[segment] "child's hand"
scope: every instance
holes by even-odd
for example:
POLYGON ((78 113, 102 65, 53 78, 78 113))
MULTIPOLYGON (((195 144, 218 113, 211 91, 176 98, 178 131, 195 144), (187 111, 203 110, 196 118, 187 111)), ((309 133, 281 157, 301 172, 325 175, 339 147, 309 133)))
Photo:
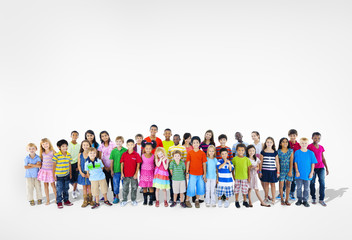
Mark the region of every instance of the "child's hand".
POLYGON ((54 177, 54 181, 57 181, 57 178, 55 174, 54 177))
POLYGON ((72 174, 70 172, 70 179, 72 179, 72 174))
POLYGON ((292 172, 291 170, 288 174, 289 177, 292 177, 292 172))
POLYGON ((278 179, 280 175, 280 174, 278 171, 277 176, 278 179))
POLYGON ((206 175, 204 173, 203 178, 204 182, 206 183, 207 182, 206 175))
POLYGON ((248 185, 250 183, 251 179, 249 176, 247 182, 248 180, 248 185))
POLYGON ((262 173, 259 173, 259 178, 262 178, 262 173))
POLYGON ((189 177, 189 173, 186 174, 186 178, 188 181, 189 177))
POLYGON ((135 179, 137 179, 137 174, 136 174, 132 177, 135 179))
POLYGON ((297 170, 296 175, 296 177, 300 177, 300 174, 297 170))
POLYGON ((329 175, 329 171, 330 170, 326 169, 326 176, 329 175))
POLYGON ((313 173, 310 173, 309 175, 309 179, 311 179, 313 177, 313 173))
POLYGON ((111 170, 111 171, 111 175, 113 178, 114 174, 113 170, 111 170))

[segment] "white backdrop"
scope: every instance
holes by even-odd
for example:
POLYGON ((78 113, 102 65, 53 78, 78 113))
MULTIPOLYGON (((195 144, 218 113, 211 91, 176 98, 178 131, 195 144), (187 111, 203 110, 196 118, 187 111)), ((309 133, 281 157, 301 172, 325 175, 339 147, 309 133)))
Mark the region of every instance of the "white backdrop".
POLYGON ((59 239, 62 235, 72 238, 85 237, 89 239, 127 237, 132 239, 145 237, 149 239, 160 233, 171 239, 183 238, 244 237, 276 238, 283 236, 292 239, 302 236, 323 238, 352 236, 347 228, 351 209, 350 151, 351 115, 351 15, 352 5, 350 1, 220 1, 4 1, 0 3, 0 27, 1 132, 2 168, 0 176, 2 192, 0 200, 1 238, 59 239), (326 200, 328 207, 312 206, 308 209, 294 206, 282 208, 278 203, 271 209, 261 208, 257 200, 253 209, 235 209, 234 204, 228 209, 209 208, 193 209, 143 207, 140 202, 138 207, 103 206, 96 211, 80 208, 81 198, 74 202, 74 206, 58 210, 55 205, 30 207, 26 198, 23 160, 27 153, 25 147, 30 141, 39 145, 40 138, 47 137, 54 143, 61 138, 69 139, 71 130, 79 130, 81 142, 85 130, 93 129, 97 136, 101 130, 107 130, 113 139, 118 135, 133 139, 136 133, 148 134, 149 125, 156 123, 160 129, 158 136, 162 138, 162 130, 168 127, 181 135, 186 132, 203 137, 206 130, 211 129, 218 135, 225 132, 229 138, 228 145, 233 146, 235 131, 243 132, 245 142, 251 142, 250 133, 254 130, 260 131, 263 139, 272 135, 277 142, 292 128, 298 129, 299 137, 311 137, 312 131, 322 132, 322 144, 326 150, 325 154, 331 173, 326 179, 326 200), (94 230, 89 231, 89 224, 98 224, 94 230))

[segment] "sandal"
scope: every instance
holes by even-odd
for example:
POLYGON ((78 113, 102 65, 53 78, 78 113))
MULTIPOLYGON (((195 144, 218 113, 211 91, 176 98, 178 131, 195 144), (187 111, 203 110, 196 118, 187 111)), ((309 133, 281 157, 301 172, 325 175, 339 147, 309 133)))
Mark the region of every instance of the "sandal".
POLYGON ((251 204, 247 205, 250 207, 253 207, 253 205, 251 204))
POLYGON ((267 204, 261 204, 263 203, 259 204, 264 207, 271 207, 271 205, 267 204))
POLYGON ((35 206, 35 204, 34 200, 33 200, 29 201, 29 202, 31 206, 35 206))
POLYGON ((285 201, 285 203, 288 207, 289 206, 291 205, 292 204, 288 202, 290 201, 285 201))
POLYGON ((285 202, 286 201, 281 200, 281 205, 286 205, 285 202))
POLYGON ((99 203, 95 203, 91 208, 92 209, 98 208, 100 205, 99 203))
POLYGON ((105 203, 105 204, 109 206, 112 206, 112 204, 107 200, 103 202, 105 203))

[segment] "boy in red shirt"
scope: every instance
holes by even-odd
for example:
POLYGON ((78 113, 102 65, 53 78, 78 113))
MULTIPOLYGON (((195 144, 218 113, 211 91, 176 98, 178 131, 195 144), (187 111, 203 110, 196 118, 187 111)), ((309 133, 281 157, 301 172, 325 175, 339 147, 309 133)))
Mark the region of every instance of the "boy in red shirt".
POLYGON ((133 149, 135 145, 133 139, 129 139, 128 141, 127 139, 127 147, 128 151, 122 154, 120 161, 121 165, 121 179, 123 179, 123 201, 121 202, 121 206, 125 206, 127 203, 127 197, 129 193, 130 186, 128 185, 131 185, 131 195, 132 205, 135 206, 137 205, 136 197, 138 185, 138 179, 137 181, 139 168, 142 161, 142 160, 139 154, 135 151, 133 149))
MULTIPOLYGON (((157 131, 158 133, 158 129, 157 125, 153 125, 155 124, 151 125, 150 130, 150 136, 145 138, 145 140, 148 142, 152 142, 150 141, 155 140, 157 144, 156 148, 155 148, 152 150, 152 154, 154 154, 156 149, 157 148, 159 147, 163 147, 163 144, 161 139, 157 137, 156 136, 157 131)), ((142 152, 143 154, 143 149, 142 152)))

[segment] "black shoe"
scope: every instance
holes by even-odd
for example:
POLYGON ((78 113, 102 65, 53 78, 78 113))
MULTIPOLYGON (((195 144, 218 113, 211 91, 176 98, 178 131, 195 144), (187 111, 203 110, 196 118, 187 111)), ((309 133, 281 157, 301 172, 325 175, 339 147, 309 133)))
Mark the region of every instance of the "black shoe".
POLYGON ((150 192, 149 195, 149 204, 147 205, 152 206, 153 206, 153 196, 150 192))
POLYGON ((184 202, 181 202, 180 204, 182 208, 186 208, 187 207, 184 202))
POLYGON ((240 208, 240 205, 238 201, 236 201, 235 204, 236 208, 240 208))
POLYGON ((200 199, 199 198, 199 203, 203 203, 205 201, 200 199))
POLYGON ((143 205, 147 205, 147 198, 149 194, 147 193, 143 193, 144 201, 143 200, 143 205))
POLYGON ((300 201, 299 199, 295 204, 295 205, 300 206, 302 203, 301 199, 300 201))
POLYGON ((172 207, 174 207, 178 204, 175 202, 171 202, 173 203, 169 206, 172 207))
POLYGON ((225 201, 226 200, 226 196, 224 194, 221 196, 221 200, 225 201))
POLYGON ((303 204, 305 207, 310 207, 309 203, 306 201, 304 201, 303 204))
POLYGON ((192 202, 195 203, 196 197, 194 195, 192 198, 192 202))
POLYGON ((243 207, 244 205, 247 209, 249 206, 248 202, 244 201, 243 203, 243 207))

